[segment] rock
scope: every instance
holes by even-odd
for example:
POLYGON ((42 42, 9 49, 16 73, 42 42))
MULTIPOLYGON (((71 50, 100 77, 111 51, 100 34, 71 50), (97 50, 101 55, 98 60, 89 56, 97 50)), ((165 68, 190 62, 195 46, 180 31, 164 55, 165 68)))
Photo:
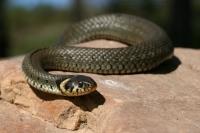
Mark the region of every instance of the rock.
MULTIPOLYGON (((73 132, 77 133, 81 132, 94 133, 119 133, 124 132, 129 133, 136 132, 140 133, 153 132, 189 132, 196 133, 200 131, 200 58, 200 51, 191 49, 175 48, 175 55, 171 60, 167 61, 157 68, 149 72, 129 75, 111 75, 107 76, 92 74, 85 74, 94 78, 97 82, 98 86, 97 91, 86 96, 78 97, 65 97, 52 95, 37 91, 29 86, 25 80, 24 76, 21 69, 21 64, 24 57, 18 57, 7 59, 0 60, 0 129, 1 133, 8 133, 12 132, 19 133, 25 132, 34 133, 55 133, 73 132)), ((78 46, 88 46, 95 43, 96 47, 100 47, 107 43, 107 47, 119 46, 123 46, 122 44, 110 41, 101 40, 86 43, 78 46)))

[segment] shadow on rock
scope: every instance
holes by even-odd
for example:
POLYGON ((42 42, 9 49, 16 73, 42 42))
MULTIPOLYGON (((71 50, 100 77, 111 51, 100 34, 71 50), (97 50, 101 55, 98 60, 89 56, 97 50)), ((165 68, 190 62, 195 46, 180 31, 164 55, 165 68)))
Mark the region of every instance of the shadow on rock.
POLYGON ((175 56, 172 57, 172 58, 162 63, 162 64, 148 72, 145 73, 154 74, 166 74, 171 72, 177 69, 178 67, 181 63, 181 61, 175 56))
POLYGON ((102 95, 97 91, 91 93, 87 95, 75 97, 71 97, 55 95, 47 93, 45 93, 36 89, 32 87, 31 88, 35 93, 38 97, 44 100, 49 101, 60 99, 71 101, 73 103, 77 106, 79 106, 82 110, 87 111, 92 111, 95 107, 96 109, 99 105, 103 105, 105 101, 105 99, 103 95, 102 95))

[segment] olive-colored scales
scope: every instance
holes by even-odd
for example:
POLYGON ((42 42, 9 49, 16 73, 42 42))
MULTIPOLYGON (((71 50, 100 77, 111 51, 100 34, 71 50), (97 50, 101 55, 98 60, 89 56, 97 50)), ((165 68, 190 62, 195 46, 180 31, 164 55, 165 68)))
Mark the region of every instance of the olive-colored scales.
POLYGON ((58 44, 58 46, 37 50, 27 55, 24 59, 22 67, 27 79, 28 83, 35 88, 42 91, 54 94, 69 96, 78 96, 90 93, 96 89, 96 84, 94 80, 87 76, 75 75, 54 75, 47 72, 47 70, 61 70, 79 72, 84 72, 104 74, 128 74, 150 70, 169 58, 173 56, 173 47, 172 43, 165 32, 161 28, 149 21, 135 16, 120 14, 113 14, 109 15, 105 15, 84 20, 74 25, 65 31, 58 44), (118 48, 92 48, 74 47, 71 45, 92 40, 96 39, 108 39, 110 40, 119 41, 128 45, 128 47, 118 48))

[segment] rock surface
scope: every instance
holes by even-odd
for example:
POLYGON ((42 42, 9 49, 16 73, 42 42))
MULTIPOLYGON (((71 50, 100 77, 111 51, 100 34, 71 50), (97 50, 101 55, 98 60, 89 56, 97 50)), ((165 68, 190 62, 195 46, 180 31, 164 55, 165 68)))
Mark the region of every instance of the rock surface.
MULTIPOLYGON (((85 74, 92 77, 97 81, 98 85, 97 91, 87 96, 77 97, 72 98, 52 95, 43 93, 29 87, 25 80, 24 76, 21 69, 21 63, 24 57, 18 57, 6 59, 0 61, 0 133, 9 133, 13 132, 18 133, 67 133, 65 132, 82 133, 84 132, 89 133, 131 133, 135 132, 139 133, 156 132, 170 133, 185 132, 200 133, 200 51, 198 50, 176 48, 175 51, 175 56, 171 59, 152 71, 145 73, 129 75, 111 75, 107 76, 92 74, 85 74)), ((105 43, 110 44, 108 47, 113 45, 122 46, 121 44, 109 41, 102 40, 87 43, 81 45, 86 46, 95 44, 99 47, 103 46, 105 43)))

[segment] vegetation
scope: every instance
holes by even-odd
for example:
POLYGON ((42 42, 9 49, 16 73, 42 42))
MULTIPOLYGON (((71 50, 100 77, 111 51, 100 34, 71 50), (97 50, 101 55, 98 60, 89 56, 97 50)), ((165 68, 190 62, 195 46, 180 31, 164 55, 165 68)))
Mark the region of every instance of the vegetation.
MULTIPOLYGON (((67 27, 71 24, 84 18, 106 13, 112 13, 116 12, 132 14, 141 16, 146 18, 156 23, 162 27, 172 36, 173 36, 171 29, 171 17, 173 13, 172 8, 170 1, 164 0, 127 0, 114 0, 116 1, 108 0, 107 5, 90 5, 90 3, 85 1, 76 0, 72 6, 64 9, 62 8, 59 9, 49 5, 40 5, 35 8, 31 9, 20 7, 13 7, 7 9, 7 24, 9 32, 9 41, 10 45, 8 53, 10 57, 12 55, 17 55, 26 53, 34 49, 48 46, 56 43, 60 36, 67 27)), ((181 40, 173 40, 178 44, 188 43, 187 47, 200 48, 200 38, 198 37, 200 34, 200 16, 199 18, 200 10, 200 2, 196 1, 192 5, 192 9, 193 13, 190 21, 192 25, 192 29, 190 34, 192 37, 191 41, 187 42, 181 42, 181 40)), ((181 4, 178 5, 181 6, 181 4)), ((182 46, 178 45, 176 46, 182 46)))

